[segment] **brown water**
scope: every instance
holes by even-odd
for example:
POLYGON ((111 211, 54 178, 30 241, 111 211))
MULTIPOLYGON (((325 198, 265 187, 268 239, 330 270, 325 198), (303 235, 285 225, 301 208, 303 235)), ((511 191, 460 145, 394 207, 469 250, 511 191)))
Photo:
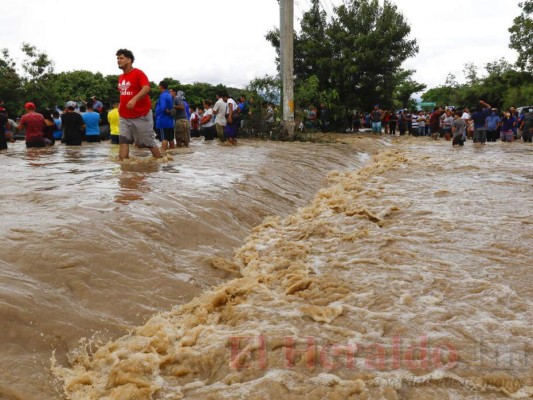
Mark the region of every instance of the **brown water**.
POLYGON ((392 399, 527 398, 533 396, 532 353, 533 177, 531 169, 532 146, 500 143, 454 149, 449 143, 412 139, 394 140, 342 136, 343 144, 292 144, 246 141, 236 148, 200 142, 160 163, 141 158, 119 165, 107 143, 74 149, 57 146, 51 150, 27 151, 17 144, 5 155, 1 200, 3 205, 0 295, 1 398, 144 399, 347 399, 392 399), (51 349, 55 349, 55 365, 50 369, 51 349))
POLYGON ((193 142, 192 149, 176 151, 171 162, 152 162, 145 151, 134 152, 135 159, 121 165, 115 161, 117 149, 105 143, 73 148, 62 146, 41 150, 26 150, 21 142, 11 145, 8 152, 0 154, 2 161, 1 219, 2 247, 0 254, 0 360, 0 392, 9 398, 60 398, 51 382, 50 359, 52 349, 56 350, 57 357, 66 363, 66 353, 77 347, 79 339, 93 337, 103 340, 120 336, 155 313, 187 302, 207 289, 234 276, 231 272, 213 268, 232 255, 252 228, 268 215, 287 215, 310 200, 329 170, 337 168, 355 168, 365 156, 346 146, 302 144, 288 147, 278 143, 245 141, 237 148, 222 146, 217 143, 193 142))

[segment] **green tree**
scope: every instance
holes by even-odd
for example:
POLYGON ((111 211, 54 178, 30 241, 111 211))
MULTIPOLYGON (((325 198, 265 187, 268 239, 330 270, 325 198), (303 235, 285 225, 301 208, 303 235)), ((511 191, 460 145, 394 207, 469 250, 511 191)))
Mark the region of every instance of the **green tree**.
POLYGON ((338 7, 328 30, 328 41, 333 49, 331 81, 335 84, 341 99, 348 104, 353 104, 363 109, 370 109, 374 103, 379 102, 382 107, 388 108, 392 106, 393 92, 398 81, 395 77, 404 61, 418 52, 416 40, 407 39, 410 32, 410 27, 402 14, 397 10, 397 6, 386 0, 381 6, 379 0, 351 0, 338 7))
MULTIPOLYGON (((315 91, 316 101, 335 102, 330 106, 333 114, 343 116, 346 110, 355 107, 361 109, 369 109, 377 102, 387 108, 392 106, 395 98, 409 99, 416 90, 423 90, 422 86, 401 72, 401 66, 405 60, 418 52, 416 41, 408 38, 410 26, 394 4, 387 0, 381 5, 379 0, 346 0, 343 5, 334 8, 334 15, 328 20, 325 12, 320 9, 320 0, 312 0, 310 9, 303 15, 300 34, 295 34, 294 49, 295 100, 310 101, 310 92, 315 91)), ((279 31, 272 31, 267 34, 267 39, 276 49, 279 56, 279 31)))
POLYGON ((16 64, 10 55, 8 49, 2 49, 0 60, 0 97, 4 102, 4 106, 10 114, 15 112, 19 107, 18 100, 21 96, 21 78, 17 72, 16 64))
POLYGON ((57 95, 53 89, 52 81, 54 73, 54 63, 45 52, 41 52, 34 46, 24 42, 20 48, 25 55, 22 65, 23 74, 22 77, 22 95, 25 101, 33 101, 37 107, 49 107, 55 103, 57 95))
POLYGON ((533 90, 533 73, 517 70, 508 62, 504 58, 485 64, 485 74, 479 74, 476 66, 471 63, 465 64, 465 75, 467 79, 465 83, 460 85, 455 81, 455 77, 450 74, 446 80, 445 85, 430 89, 422 95, 423 101, 433 101, 441 105, 453 105, 474 108, 479 104, 479 100, 483 100, 498 108, 507 108, 513 105, 526 105, 530 103, 533 90))
POLYGON ((263 76, 265 77, 259 78, 255 78, 248 84, 246 88, 249 92, 256 93, 264 100, 270 102, 274 104, 279 104, 281 96, 281 81, 279 77, 268 75, 263 76))
POLYGON ((395 76, 396 83, 395 88, 394 98, 396 101, 394 105, 395 107, 403 108, 414 109, 416 105, 415 100, 411 97, 415 94, 425 90, 427 86, 425 84, 419 83, 413 80, 412 77, 415 71, 413 70, 408 70, 400 69, 395 76))
POLYGON ((508 29, 511 34, 509 47, 516 50, 518 53, 518 57, 516 65, 522 70, 533 72, 533 46, 530 44, 533 43, 533 20, 530 15, 533 11, 533 0, 527 0, 524 2, 518 4, 522 9, 522 13, 513 20, 513 25, 508 29))
POLYGON ((306 79, 303 83, 298 86, 295 91, 295 103, 305 106, 303 107, 316 103, 318 100, 320 91, 319 86, 319 80, 316 75, 312 75, 306 79))
POLYGON ((319 89, 324 90, 330 86, 330 63, 332 55, 332 48, 326 39, 328 26, 325 11, 320 11, 320 4, 319 0, 312 0, 310 10, 303 14, 300 30, 300 35, 295 37, 295 45, 294 69, 295 75, 300 82, 306 81, 309 77, 314 76, 318 77, 319 89))
POLYGON ((62 106, 67 101, 72 100, 81 101, 85 101, 94 95, 105 101, 111 101, 119 97, 117 88, 118 76, 113 76, 105 77, 100 73, 95 73, 83 70, 77 70, 79 71, 64 72, 55 75, 52 80, 53 84, 53 88, 58 97, 57 104, 62 106))

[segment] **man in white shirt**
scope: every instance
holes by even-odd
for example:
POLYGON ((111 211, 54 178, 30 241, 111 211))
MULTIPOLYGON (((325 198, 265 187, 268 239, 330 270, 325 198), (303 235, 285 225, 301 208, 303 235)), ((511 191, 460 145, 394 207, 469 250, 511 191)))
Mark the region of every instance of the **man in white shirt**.
POLYGON ((227 110, 227 105, 224 99, 224 95, 227 99, 228 96, 226 92, 221 91, 216 94, 217 100, 213 108, 213 113, 215 116, 215 122, 217 135, 222 143, 225 141, 224 134, 224 128, 227 124, 226 116, 227 110))
POLYGON ((467 140, 467 135, 468 127, 471 123, 471 116, 468 108, 465 108, 463 111, 461 118, 464 120, 467 126, 467 129, 465 129, 463 138, 463 142, 467 140))

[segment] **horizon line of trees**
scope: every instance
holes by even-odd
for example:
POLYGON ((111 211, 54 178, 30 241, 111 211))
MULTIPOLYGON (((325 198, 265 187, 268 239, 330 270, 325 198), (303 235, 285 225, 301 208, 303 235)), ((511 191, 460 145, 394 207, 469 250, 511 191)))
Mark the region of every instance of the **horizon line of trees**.
MULTIPOLYGON (((85 101, 95 95, 101 100, 110 104, 119 100, 118 83, 118 74, 104 76, 99 72, 94 72, 82 70, 54 73, 54 63, 45 52, 38 50, 35 46, 28 43, 23 43, 21 49, 25 57, 20 66, 11 57, 8 49, 2 49, 0 57, 0 99, 4 101, 4 106, 10 115, 21 115, 24 111, 23 105, 30 100, 39 109, 63 107, 67 101, 85 101)), ((163 79, 169 83, 169 87, 182 91, 186 94, 188 102, 195 105, 201 105, 204 99, 214 99, 217 92, 225 90, 236 99, 243 93, 248 97, 255 97, 265 100, 261 94, 251 90, 231 87, 227 87, 221 84, 214 85, 206 82, 196 82, 192 84, 184 84, 174 78, 168 77, 163 79)), ((151 90, 150 95, 154 103, 159 96, 158 83, 150 81, 151 90)))

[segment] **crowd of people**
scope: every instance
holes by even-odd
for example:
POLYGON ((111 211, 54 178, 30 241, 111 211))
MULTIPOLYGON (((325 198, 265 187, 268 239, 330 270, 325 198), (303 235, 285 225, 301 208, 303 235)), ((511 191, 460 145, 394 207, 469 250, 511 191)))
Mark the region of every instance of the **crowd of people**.
MULTIPOLYGON (((152 124, 155 137, 160 141, 162 150, 166 150, 181 147, 188 147, 192 138, 203 138, 207 141, 218 140, 236 145, 238 132, 243 130, 248 133, 252 133, 270 129, 275 120, 275 106, 271 103, 259 104, 256 108, 252 97, 249 101, 243 93, 236 102, 225 90, 216 94, 216 102, 206 98, 203 103, 196 106, 188 103, 184 92, 170 88, 168 82, 162 80, 159 84, 160 94, 152 114, 152 124)), ((45 109, 37 111, 35 106, 32 102, 25 103, 25 114, 15 120, 8 118, 7 113, 0 103, 0 132, 0 149, 7 149, 7 143, 20 139, 25 140, 27 148, 53 146, 57 141, 70 146, 79 146, 84 142, 98 142, 108 140, 113 144, 120 144, 120 100, 107 105, 94 96, 87 100, 67 101, 63 109, 45 109)), ((121 113, 124 117, 129 115, 127 109, 121 113)))
MULTIPOLYGON (((15 133, 23 137, 28 148, 51 146, 58 140, 67 145, 78 146, 84 142, 97 142, 108 139, 119 146, 119 159, 129 158, 129 145, 148 148, 155 158, 163 157, 156 139, 160 140, 162 151, 179 147, 188 147, 192 137, 203 136, 206 141, 217 139, 235 146, 239 130, 246 130, 252 133, 272 129, 275 122, 275 106, 271 103, 256 105, 252 97, 249 101, 244 94, 236 101, 223 89, 216 93, 216 102, 206 98, 201 105, 192 105, 187 102, 184 92, 170 88, 168 82, 162 80, 159 84, 160 93, 153 113, 150 95, 150 82, 142 70, 133 67, 134 55, 129 49, 119 49, 116 54, 118 67, 123 71, 117 82, 120 98, 107 107, 95 96, 83 102, 68 101, 63 110, 43 110, 37 113, 35 103, 27 102, 24 107, 26 111, 24 115, 15 121, 10 119, 0 99, 0 149, 7 149, 7 142, 15 140, 15 133)), ((520 113, 513 107, 503 113, 481 100, 477 109, 471 114, 469 109, 436 108, 431 112, 401 110, 397 111, 383 110, 377 105, 368 113, 364 114, 354 111, 349 131, 356 132, 363 126, 371 128, 376 133, 422 136, 442 137, 461 147, 468 138, 475 143, 493 142, 499 140, 510 142, 520 138, 525 142, 531 142, 533 134, 533 108, 520 113)), ((299 128, 318 127, 325 132, 329 124, 329 110, 322 102, 318 110, 313 106, 302 112, 299 128)))
POLYGON ((436 107, 430 112, 422 110, 412 112, 406 109, 397 111, 383 110, 378 105, 374 106, 373 110, 365 114, 354 111, 349 132, 358 132, 363 127, 370 128, 374 133, 396 135, 430 136, 435 140, 442 138, 449 141, 454 145, 461 146, 470 139, 475 143, 495 142, 499 140, 506 142, 512 142, 518 139, 528 142, 532 142, 533 130, 533 108, 525 108, 521 113, 514 107, 501 111, 480 99, 477 109, 472 112, 467 108, 459 109, 452 107, 436 107))

